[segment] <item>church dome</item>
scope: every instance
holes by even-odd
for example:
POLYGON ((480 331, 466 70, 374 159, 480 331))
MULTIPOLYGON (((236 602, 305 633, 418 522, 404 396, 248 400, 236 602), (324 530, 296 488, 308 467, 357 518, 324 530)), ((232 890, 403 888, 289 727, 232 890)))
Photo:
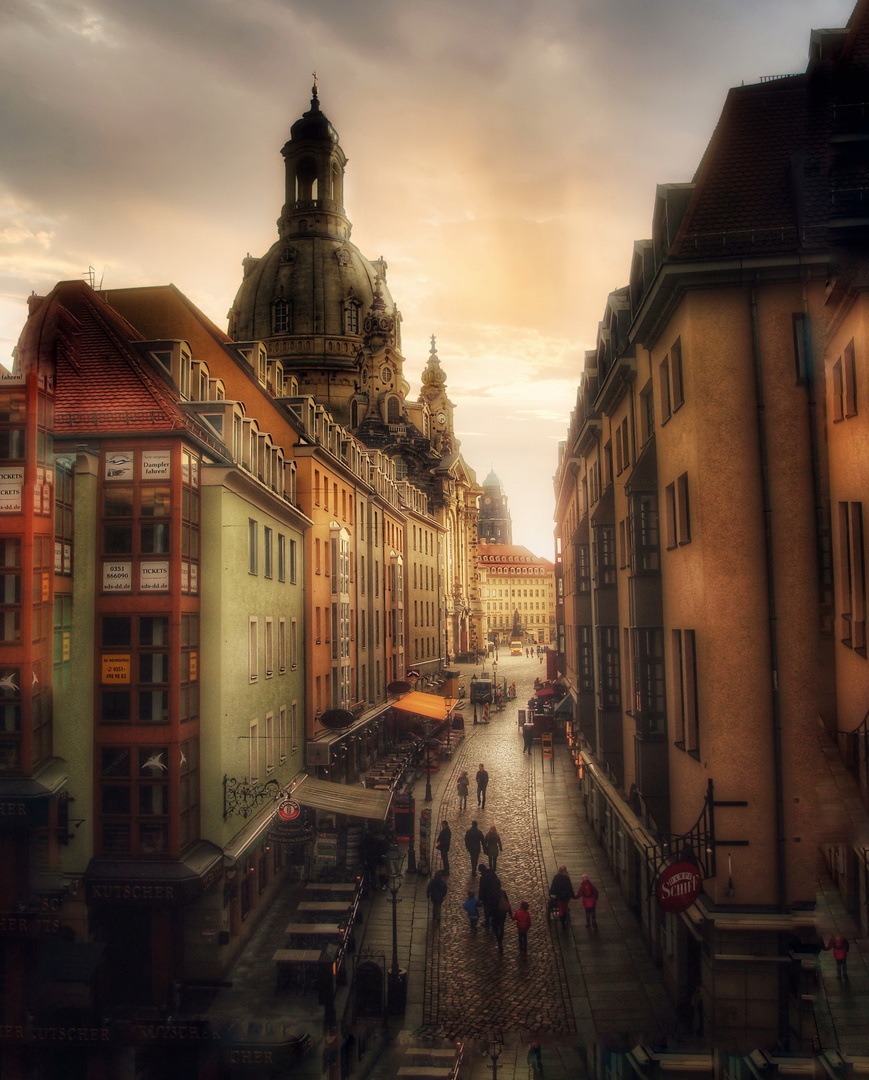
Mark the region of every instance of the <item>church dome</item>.
POLYGON ((236 341, 264 340, 270 356, 281 357, 285 367, 348 368, 365 342, 365 321, 375 307, 381 320, 391 319, 395 329, 391 344, 400 351, 398 314, 385 282, 387 265, 383 259, 369 261, 350 240, 351 224, 343 208, 343 183, 346 158, 334 127, 320 109, 317 85, 313 86, 311 108, 291 126, 291 136, 281 152, 285 160, 286 198, 278 223, 279 238, 262 258, 247 257, 243 262, 244 277, 229 314, 229 334, 236 341))
POLYGON ((483 482, 482 486, 484 489, 495 488, 501 490, 503 486, 500 480, 492 469, 483 482))

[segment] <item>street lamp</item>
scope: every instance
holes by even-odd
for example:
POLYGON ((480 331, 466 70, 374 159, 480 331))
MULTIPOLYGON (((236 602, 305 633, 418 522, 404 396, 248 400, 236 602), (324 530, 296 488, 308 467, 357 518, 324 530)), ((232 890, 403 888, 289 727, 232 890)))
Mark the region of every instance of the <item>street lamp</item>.
POLYGON ((430 759, 431 723, 424 724, 426 760, 425 766, 426 774, 426 784, 424 802, 432 802, 432 797, 430 759))
POLYGON ((471 677, 471 698, 473 706, 473 724, 478 725, 477 708, 476 689, 477 677, 475 672, 471 677))
POLYGON ((491 1058, 492 1080, 497 1080, 497 1075, 498 1059, 502 1051, 504 1043, 502 1030, 497 1028, 493 1030, 492 1038, 489 1047, 489 1053, 491 1058))
POLYGON ((388 1011, 390 1015, 398 1015, 403 1013, 406 1005, 407 986, 406 973, 399 968, 397 952, 397 905, 399 901, 397 894, 402 884, 402 871, 405 857, 394 843, 385 854, 389 872, 389 890, 391 895, 389 901, 392 905, 392 957, 388 980, 388 1011))

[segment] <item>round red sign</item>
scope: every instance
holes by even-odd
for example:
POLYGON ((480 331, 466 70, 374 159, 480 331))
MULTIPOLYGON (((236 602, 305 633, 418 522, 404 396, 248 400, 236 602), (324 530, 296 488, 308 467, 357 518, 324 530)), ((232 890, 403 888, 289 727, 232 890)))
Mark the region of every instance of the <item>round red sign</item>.
POLYGON ((292 821, 298 818, 301 811, 301 807, 299 803, 293 800, 288 799, 281 803, 277 809, 277 815, 282 819, 286 821, 292 821))
POLYGON ((686 862, 679 862, 669 866, 661 875, 656 886, 656 894, 661 907, 669 913, 677 913, 687 910, 696 899, 702 890, 702 879, 698 870, 693 864, 686 862))

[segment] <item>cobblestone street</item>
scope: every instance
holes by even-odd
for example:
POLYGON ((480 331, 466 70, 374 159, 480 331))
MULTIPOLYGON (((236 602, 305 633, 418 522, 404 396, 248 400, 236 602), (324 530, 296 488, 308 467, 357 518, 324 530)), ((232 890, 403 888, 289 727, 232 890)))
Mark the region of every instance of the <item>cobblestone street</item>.
MULTIPOLYGON (((443 787, 443 798, 432 818, 434 836, 442 820, 448 820, 452 831, 451 874, 440 928, 428 925, 424 1018, 430 1030, 452 1036, 481 1037, 497 1026, 507 1030, 538 1027, 554 1034, 575 1029, 558 934, 560 925, 546 920, 548 881, 539 835, 534 792, 540 769, 539 743, 533 756, 524 755, 517 725, 517 709, 524 707, 533 690, 533 679, 545 673, 537 660, 522 657, 503 661, 500 666, 517 684, 517 697, 500 714, 492 709, 490 724, 473 727, 471 706, 464 707, 468 735, 451 765, 451 773, 443 787), (505 848, 497 862, 497 873, 514 909, 523 899, 529 902, 532 919, 527 954, 519 954, 516 925, 508 918, 502 953, 498 951, 494 931, 484 929, 484 918, 473 933, 462 905, 471 889, 478 895, 480 876, 472 877, 463 835, 474 819, 484 833, 495 824, 505 848), (486 808, 478 809, 473 777, 482 761, 490 775, 486 808), (459 811, 455 779, 464 768, 472 781, 467 810, 459 811)), ((432 869, 440 867, 439 855, 435 853, 432 869)))

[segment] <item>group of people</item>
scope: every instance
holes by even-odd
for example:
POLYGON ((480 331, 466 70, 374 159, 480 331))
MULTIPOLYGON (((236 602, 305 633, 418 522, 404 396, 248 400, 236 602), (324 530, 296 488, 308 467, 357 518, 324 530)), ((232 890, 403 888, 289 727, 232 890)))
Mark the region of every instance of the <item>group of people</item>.
POLYGON ((566 929, 571 899, 581 900, 585 912, 587 929, 597 930, 596 907, 599 895, 598 890, 587 874, 582 874, 580 888, 575 893, 566 865, 561 864, 551 882, 549 892, 550 898, 557 911, 562 927, 566 929))
MULTIPOLYGON (((478 808, 485 809, 487 788, 489 781, 489 775, 483 763, 480 763, 475 779, 478 808)), ((467 807, 467 801, 470 791, 470 781, 467 771, 462 771, 456 783, 459 802, 459 810, 464 811, 467 807)))

